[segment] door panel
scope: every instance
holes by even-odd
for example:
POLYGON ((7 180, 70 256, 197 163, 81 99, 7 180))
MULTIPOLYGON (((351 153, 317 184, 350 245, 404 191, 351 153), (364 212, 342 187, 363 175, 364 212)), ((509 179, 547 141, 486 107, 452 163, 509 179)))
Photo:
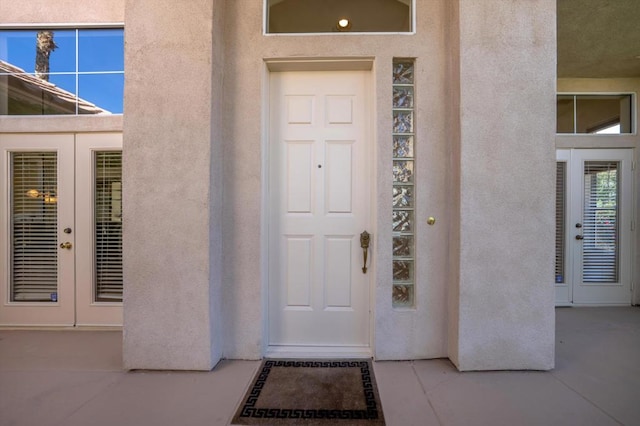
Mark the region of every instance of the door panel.
POLYGON ((0 325, 70 326, 75 325, 122 325, 121 218, 121 134, 79 135, 23 135, 0 135, 2 186, 0 190, 0 242, 0 288, 2 299, 0 306, 0 325))
POLYGON ((369 347, 369 275, 362 272, 363 253, 359 241, 360 235, 370 224, 369 148, 366 139, 366 72, 297 72, 271 73, 270 202, 270 241, 269 340, 271 348, 288 346, 369 347))
POLYGON ((632 202, 632 164, 633 151, 622 149, 585 149, 583 150, 567 150, 561 155, 567 165, 566 184, 567 193, 566 232, 566 269, 569 273, 563 286, 556 276, 557 303, 594 304, 631 304, 631 258, 632 236, 631 208, 632 202))
POLYGON ((74 166, 73 135, 0 135, 0 146, 2 158, 0 162, 0 174, 3 183, 0 189, 0 239, 1 243, 0 252, 0 289, 2 297, 0 308, 0 325, 74 325, 74 269, 73 236, 65 234, 62 230, 73 225, 73 182, 74 166), (72 248, 64 249, 58 245, 62 242, 69 242, 72 248))
POLYGON ((122 230, 121 205, 122 157, 121 153, 122 139, 120 134, 103 134, 95 135, 81 134, 76 136, 76 157, 77 161, 76 178, 77 199, 76 204, 76 269, 77 325, 122 325, 122 230))

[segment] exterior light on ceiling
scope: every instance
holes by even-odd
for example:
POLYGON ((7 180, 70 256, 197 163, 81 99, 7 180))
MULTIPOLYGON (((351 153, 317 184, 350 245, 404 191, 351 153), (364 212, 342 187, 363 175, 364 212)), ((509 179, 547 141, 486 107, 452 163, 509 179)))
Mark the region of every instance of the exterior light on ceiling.
POLYGON ((336 27, 338 31, 346 31, 350 30, 351 26, 352 25, 350 20, 346 18, 341 18, 337 23, 336 27))

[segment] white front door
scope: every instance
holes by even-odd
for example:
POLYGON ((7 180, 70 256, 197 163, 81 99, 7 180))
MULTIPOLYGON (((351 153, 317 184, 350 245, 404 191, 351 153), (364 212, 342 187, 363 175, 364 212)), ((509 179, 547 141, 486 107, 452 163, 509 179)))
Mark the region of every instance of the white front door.
POLYGON ((21 134, 17 135, 0 135, 0 173, 2 185, 0 193, 0 325, 62 326, 85 325, 122 325, 122 294, 121 151, 121 134, 76 135, 70 134, 21 134))
MULTIPOLYGON (((351 354, 369 354, 370 338, 370 270, 363 272, 364 252, 360 244, 361 232, 370 231, 370 182, 370 142, 368 136, 367 71, 341 71, 337 72, 273 72, 270 78, 270 158, 269 301, 269 354, 289 352, 319 354, 323 351, 343 351, 351 354)), ((372 258, 369 250, 367 264, 369 268, 372 258)))
POLYGON ((556 304, 620 304, 629 305, 631 301, 631 285, 632 211, 632 165, 633 151, 629 149, 575 149, 571 150, 558 150, 557 213, 556 262, 556 304))

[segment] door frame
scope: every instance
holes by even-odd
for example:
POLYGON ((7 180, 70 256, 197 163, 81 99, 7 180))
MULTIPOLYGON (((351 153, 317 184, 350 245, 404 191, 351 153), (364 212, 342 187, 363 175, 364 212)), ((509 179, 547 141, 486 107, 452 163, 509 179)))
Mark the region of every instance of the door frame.
POLYGON ((635 290, 634 285, 634 265, 636 241, 635 220, 636 215, 635 208, 637 200, 634 195, 636 186, 633 163, 636 151, 632 148, 613 148, 556 148, 556 162, 565 162, 565 231, 563 237, 565 248, 564 268, 567 279, 563 285, 555 284, 555 306, 559 307, 566 306, 625 306, 633 304, 635 290), (628 302, 622 303, 600 302, 589 303, 581 302, 575 302, 574 292, 579 278, 575 272, 577 269, 576 260, 579 255, 578 250, 570 248, 575 246, 574 233, 569 232, 574 229, 570 226, 574 215, 576 202, 574 193, 583 191, 583 186, 572 187, 572 173, 583 173, 582 169, 575 171, 573 167, 574 151, 598 151, 604 154, 613 151, 627 151, 630 155, 631 163, 628 170, 629 180, 623 182, 623 186, 620 190, 620 199, 624 210, 627 205, 628 212, 621 211, 621 218, 623 214, 629 219, 630 232, 626 236, 628 249, 626 253, 621 254, 621 266, 626 266, 627 271, 621 271, 621 275, 625 274, 629 276, 630 286, 628 302), (628 199, 624 200, 623 188, 628 188, 628 199))
POLYGON ((373 71, 374 59, 370 57, 354 58, 285 58, 265 59, 263 64, 262 83, 262 159, 261 242, 261 278, 262 332, 262 356, 276 358, 316 358, 320 357, 327 358, 343 357, 358 358, 370 358, 374 355, 375 317, 375 290, 377 263, 375 246, 377 233, 376 218, 377 194, 377 180, 375 123, 375 96, 373 80, 373 71), (295 347, 285 350, 277 350, 269 345, 269 300, 271 259, 269 254, 270 238, 271 205, 270 192, 272 183, 270 179, 271 112, 270 107, 271 88, 270 84, 272 72, 286 72, 289 71, 366 71, 365 82, 365 114, 367 118, 365 126, 365 138, 371 144, 368 151, 370 190, 370 205, 369 209, 371 232, 373 236, 369 254, 369 309, 368 317, 369 325, 369 346, 364 350, 353 351, 350 347, 345 349, 319 346, 314 346, 312 351, 302 347, 295 347))

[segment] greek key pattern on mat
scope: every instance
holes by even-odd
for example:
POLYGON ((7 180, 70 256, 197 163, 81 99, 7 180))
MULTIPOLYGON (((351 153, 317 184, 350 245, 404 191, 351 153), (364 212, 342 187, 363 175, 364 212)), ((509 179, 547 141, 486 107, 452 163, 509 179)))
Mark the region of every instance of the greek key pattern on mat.
POLYGON ((266 360, 264 365, 249 394, 239 417, 294 419, 377 419, 379 415, 373 387, 369 363, 365 361, 303 361, 281 360, 266 360), (363 388, 363 394, 367 408, 366 410, 340 410, 318 409, 305 409, 255 408, 256 404, 270 372, 273 367, 335 368, 354 367, 360 368, 363 388))

